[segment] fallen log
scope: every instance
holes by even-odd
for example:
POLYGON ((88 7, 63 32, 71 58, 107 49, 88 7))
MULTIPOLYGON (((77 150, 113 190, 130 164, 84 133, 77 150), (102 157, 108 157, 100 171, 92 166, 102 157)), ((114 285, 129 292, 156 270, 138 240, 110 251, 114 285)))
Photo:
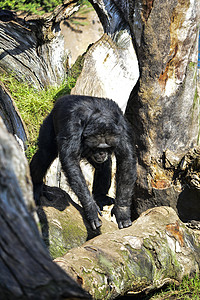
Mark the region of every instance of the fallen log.
POLYGON ((134 293, 146 292, 147 293, 170 282, 178 282, 182 280, 185 275, 192 275, 199 271, 200 257, 199 239, 192 230, 186 227, 180 220, 175 212, 172 208, 163 206, 147 210, 135 221, 131 227, 111 233, 103 234, 87 242, 79 248, 70 250, 67 254, 53 260, 78 282, 96 299, 113 299, 130 291, 134 293))

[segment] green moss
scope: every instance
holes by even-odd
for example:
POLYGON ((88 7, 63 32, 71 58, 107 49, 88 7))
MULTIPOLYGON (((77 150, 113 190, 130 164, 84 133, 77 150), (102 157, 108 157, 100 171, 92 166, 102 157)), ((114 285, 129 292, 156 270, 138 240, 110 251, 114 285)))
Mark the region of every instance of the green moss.
POLYGON ((60 257, 62 256, 67 252, 65 247, 63 245, 62 247, 62 242, 61 240, 59 244, 57 241, 58 240, 51 239, 51 242, 49 246, 49 251, 52 258, 53 259, 58 258, 56 257, 60 257))
POLYGON ((195 62, 190 62, 189 65, 190 68, 196 68, 197 67, 197 63, 195 62))
POLYGON ((94 298, 97 299, 109 299, 111 291, 112 291, 112 297, 113 295, 113 289, 116 290, 116 295, 118 294, 117 291, 121 291, 124 286, 125 286, 126 282, 126 275, 123 270, 120 262, 117 262, 115 259, 113 262, 112 257, 111 257, 104 253, 99 253, 98 256, 98 262, 96 267, 94 267, 95 271, 95 275, 97 272, 100 279, 98 282, 101 282, 103 283, 99 289, 99 283, 98 284, 98 290, 94 285, 94 294, 95 294, 94 298))
POLYGON ((143 247, 140 249, 134 249, 132 248, 128 245, 126 245, 127 251, 128 249, 129 254, 128 261, 127 259, 126 264, 128 268, 128 272, 130 272, 130 274, 134 274, 136 277, 145 278, 146 280, 147 281, 152 280, 153 269, 153 265, 152 261, 153 259, 151 253, 150 253, 143 247))
POLYGON ((153 245, 151 240, 147 239, 144 240, 144 246, 145 248, 152 260, 152 265, 154 265, 154 272, 153 277, 154 281, 160 280, 160 278, 170 277, 171 278, 177 278, 177 274, 179 274, 181 268, 176 258, 175 253, 168 247, 168 243, 166 243, 166 241, 159 238, 158 240, 154 239, 153 243, 153 245))
POLYGON ((197 88, 196 86, 195 93, 193 103, 193 108, 195 108, 197 106, 199 97, 197 88))
POLYGON ((99 256, 99 262, 101 266, 103 266, 104 269, 107 270, 108 273, 112 273, 113 269, 113 265, 110 259, 109 259, 105 256, 101 254, 99 256))
POLYGON ((78 56, 77 60, 76 61, 72 67, 71 68, 69 74, 71 77, 76 79, 76 81, 81 72, 83 67, 84 61, 84 53, 82 56, 78 56))
POLYGON ((106 285, 102 285, 100 288, 99 285, 97 289, 95 286, 95 290, 94 299, 106 299, 108 298, 109 300, 109 294, 107 288, 107 286, 106 285))
POLYGON ((51 224, 49 232, 49 238, 50 242, 49 249, 50 255, 54 258, 61 256, 62 256, 67 253, 70 249, 77 247, 81 245, 86 241, 87 237, 87 232, 80 227, 80 226, 73 224, 70 221, 69 223, 67 218, 61 216, 58 220, 60 222, 60 226, 58 226, 51 224))

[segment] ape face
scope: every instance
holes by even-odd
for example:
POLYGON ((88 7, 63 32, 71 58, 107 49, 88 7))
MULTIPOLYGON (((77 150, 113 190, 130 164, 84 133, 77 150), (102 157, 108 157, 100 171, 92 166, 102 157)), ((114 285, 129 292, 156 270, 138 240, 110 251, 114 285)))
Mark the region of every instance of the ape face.
POLYGON ((119 137, 117 135, 109 134, 102 134, 100 135, 94 135, 85 137, 84 141, 85 149, 84 154, 83 156, 87 158, 90 156, 90 157, 93 161, 94 162, 98 164, 104 163, 115 149, 119 141, 119 137))
POLYGON ((108 148, 99 148, 101 147, 94 149, 91 154, 91 158, 95 163, 100 164, 104 162, 108 159, 109 155, 108 153, 110 149, 108 148))

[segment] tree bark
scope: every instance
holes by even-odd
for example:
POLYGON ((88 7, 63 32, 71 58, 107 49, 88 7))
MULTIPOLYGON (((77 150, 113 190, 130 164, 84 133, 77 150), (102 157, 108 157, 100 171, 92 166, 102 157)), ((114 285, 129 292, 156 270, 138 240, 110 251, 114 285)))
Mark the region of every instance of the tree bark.
POLYGON ((135 221, 131 227, 122 230, 118 230, 108 234, 104 234, 93 239, 76 249, 72 249, 66 255, 53 260, 77 281, 96 299, 112 299, 129 291, 135 294, 143 292, 147 293, 164 285, 170 282, 179 283, 185 275, 194 275, 199 269, 200 258, 199 243, 199 238, 181 222, 173 209, 168 207, 161 207, 151 209, 145 212, 135 221))
POLYGON ((18 17, 14 14, 8 12, 7 16, 0 14, 0 70, 14 74, 17 78, 33 85, 37 88, 42 88, 47 87, 50 85, 57 85, 61 84, 66 76, 69 54, 64 48, 64 39, 60 32, 60 22, 66 17, 70 16, 73 12, 77 10, 79 6, 77 1, 70 0, 66 0, 63 4, 57 7, 52 13, 48 13, 41 16, 32 16, 18 17))
POLYGON ((90 0, 91 3, 94 7, 99 17, 105 32, 101 39, 91 46, 84 57, 84 63, 82 72, 78 79, 75 88, 70 92, 73 94, 79 94, 110 98, 114 100, 119 105, 123 112, 125 111, 129 96, 139 77, 139 69, 137 57, 133 46, 129 24, 125 21, 122 13, 112 0, 102 1, 103 0, 95 1, 90 0))
POLYGON ((20 148, 12 136, 6 130, 0 118, 0 229, 0 290, 1 300, 16 299, 48 299, 75 298, 89 299, 89 295, 54 263, 52 261, 41 239, 35 222, 32 215, 34 214, 34 206, 27 162, 20 148))
POLYGON ((8 91, 6 89, 4 85, 0 81, 0 116, 1 116, 8 131, 14 135, 19 142, 23 149, 24 147, 25 149, 25 144, 27 141, 27 130, 24 123, 12 98, 8 91))
MULTIPOLYGON (((174 208, 181 201, 193 201, 194 195, 200 191, 191 190, 184 196, 185 184, 180 179, 181 175, 180 164, 182 157, 193 147, 197 146, 199 133, 199 104, 197 90, 198 25, 199 15, 199 1, 166 1, 160 0, 143 2, 139 1, 132 2, 126 17, 132 29, 140 67, 141 76, 130 97, 126 114, 133 126, 136 138, 138 161, 138 178, 136 186, 134 208, 136 217, 143 211, 151 207, 173 203, 174 208)), ((185 222, 188 218, 182 214, 182 218, 185 222)), ((194 204, 194 210, 199 209, 194 204)))

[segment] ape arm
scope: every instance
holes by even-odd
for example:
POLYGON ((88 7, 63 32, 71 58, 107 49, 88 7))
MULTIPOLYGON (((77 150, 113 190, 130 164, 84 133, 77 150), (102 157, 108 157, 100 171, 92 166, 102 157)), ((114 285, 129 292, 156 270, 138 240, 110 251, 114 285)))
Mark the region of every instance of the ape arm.
POLYGON ((116 147, 115 154, 117 163, 116 178, 116 199, 114 207, 112 212, 114 213, 119 227, 120 229, 126 227, 131 226, 131 206, 133 193, 133 189, 136 178, 136 157, 135 157, 130 137, 129 138, 124 131, 124 137, 120 139, 120 144, 116 147))
POLYGON ((90 222, 92 229, 96 230, 95 229, 101 226, 100 220, 98 217, 98 213, 102 214, 101 213, 96 203, 93 199, 89 191, 84 177, 80 167, 80 143, 81 139, 77 136, 73 136, 67 139, 66 134, 64 138, 58 136, 58 150, 61 163, 64 172, 72 189, 75 193, 80 201, 83 207, 86 217, 86 219, 90 222))

